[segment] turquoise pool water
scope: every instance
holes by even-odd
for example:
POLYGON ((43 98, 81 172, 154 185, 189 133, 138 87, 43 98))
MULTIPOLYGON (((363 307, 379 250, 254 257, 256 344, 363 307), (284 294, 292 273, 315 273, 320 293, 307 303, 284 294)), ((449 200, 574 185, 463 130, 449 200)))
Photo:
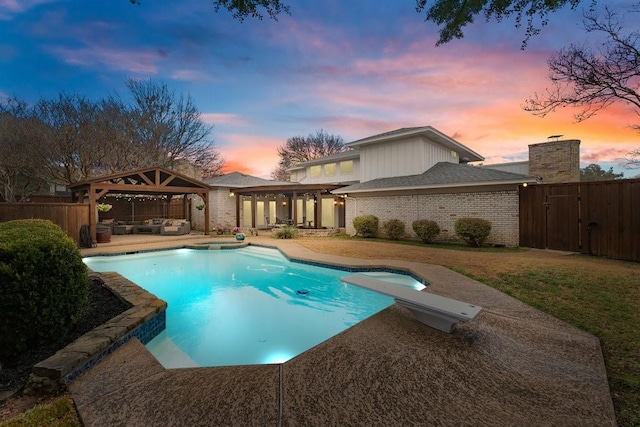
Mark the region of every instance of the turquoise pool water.
MULTIPOLYGON (((344 271, 289 261, 278 250, 250 246, 245 248, 213 251, 184 249, 128 255, 85 258, 85 262, 94 272, 115 271, 168 302, 166 330, 147 344, 147 348, 167 368, 277 363, 284 362, 394 303, 392 298, 340 282, 339 278, 352 273, 344 271)), ((383 272, 369 272, 364 274, 375 275, 403 286, 419 289, 425 287, 410 276, 383 272)))

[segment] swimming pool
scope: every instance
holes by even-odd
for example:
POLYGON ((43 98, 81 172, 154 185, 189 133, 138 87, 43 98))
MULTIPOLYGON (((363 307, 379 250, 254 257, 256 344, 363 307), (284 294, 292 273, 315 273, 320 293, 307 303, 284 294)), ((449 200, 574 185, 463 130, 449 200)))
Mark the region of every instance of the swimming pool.
MULTIPOLYGON (((250 246, 245 248, 213 251, 185 249, 125 255, 84 258, 85 263, 95 272, 115 271, 164 300, 168 303, 166 330, 147 344, 147 348, 167 368, 277 363, 284 362, 394 303, 392 298, 340 282, 339 278, 351 272, 290 261, 278 251, 273 249, 250 246)), ((416 289, 423 289, 423 285, 410 276, 378 271, 365 273, 416 289)))

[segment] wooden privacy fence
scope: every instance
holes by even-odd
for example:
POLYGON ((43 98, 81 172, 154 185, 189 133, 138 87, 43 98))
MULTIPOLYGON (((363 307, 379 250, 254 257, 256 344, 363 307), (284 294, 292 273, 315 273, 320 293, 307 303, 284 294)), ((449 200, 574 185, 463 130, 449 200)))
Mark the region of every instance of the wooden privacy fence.
POLYGON ((534 185, 519 188, 519 244, 524 247, 545 248, 577 252, 616 259, 640 262, 640 179, 597 182, 534 185))
MULTIPOLYGON (((77 242, 79 241, 79 232, 81 225, 89 225, 89 205, 74 203, 33 203, 0 203, 0 222, 18 219, 48 219, 59 226, 72 238, 77 242)), ((112 219, 126 221, 137 220, 141 221, 154 218, 190 218, 189 205, 180 198, 169 201, 137 199, 127 200, 123 199, 117 200, 109 199, 105 200, 114 207, 109 212, 100 214, 100 219, 112 219)), ((50 200, 45 195, 37 200, 50 200)))
POLYGON ((19 219, 48 219, 62 228, 74 241, 78 242, 80 227, 85 224, 89 224, 89 205, 85 204, 69 203, 0 203, 0 222, 19 219))

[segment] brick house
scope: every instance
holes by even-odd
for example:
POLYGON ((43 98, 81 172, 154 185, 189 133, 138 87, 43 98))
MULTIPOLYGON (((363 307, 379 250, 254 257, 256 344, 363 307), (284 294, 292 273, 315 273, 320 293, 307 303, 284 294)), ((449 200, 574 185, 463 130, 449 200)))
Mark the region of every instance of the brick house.
POLYGON ((462 217, 479 217, 492 221, 492 230, 488 243, 518 246, 518 186, 525 184, 535 183, 537 179, 522 174, 469 165, 468 163, 485 160, 482 156, 430 126, 398 129, 345 144, 349 151, 337 155, 300 164, 291 169, 291 179, 300 182, 318 183, 332 180, 346 184, 331 193, 343 197, 346 206, 344 222, 347 234, 355 233, 352 223, 354 217, 366 214, 376 215, 382 223, 389 219, 399 219, 404 222, 408 233, 412 236, 411 224, 418 219, 428 219, 436 221, 441 229, 440 240, 451 240, 456 238, 453 228, 455 220, 462 217), (342 170, 346 163, 347 174, 342 170))
POLYGON ((269 228, 281 224, 317 229, 343 229, 349 234, 355 233, 352 223, 354 217, 366 214, 376 215, 382 223, 390 218, 404 221, 408 236, 414 235, 410 225, 417 219, 435 220, 441 228, 440 240, 456 240, 452 225, 460 217, 480 217, 492 222, 492 231, 487 241, 491 244, 517 246, 519 223, 518 193, 520 186, 544 182, 564 182, 579 179, 579 140, 557 141, 530 145, 530 162, 520 162, 473 166, 468 163, 484 161, 482 156, 431 126, 398 129, 348 143, 344 152, 296 165, 288 170, 291 182, 275 182, 236 173, 214 178, 206 182, 212 186, 211 201, 219 206, 211 209, 212 224, 225 223, 247 228, 269 228))

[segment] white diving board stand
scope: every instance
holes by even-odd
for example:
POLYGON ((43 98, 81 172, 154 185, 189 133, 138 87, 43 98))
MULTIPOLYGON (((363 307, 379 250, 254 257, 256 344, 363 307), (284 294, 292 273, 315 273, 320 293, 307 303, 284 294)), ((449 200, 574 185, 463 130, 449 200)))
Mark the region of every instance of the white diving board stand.
POLYGON ((405 307, 422 323, 441 331, 451 333, 458 322, 473 320, 481 311, 482 307, 477 306, 426 292, 416 291, 403 286, 360 274, 355 274, 339 278, 342 282, 358 286, 393 297, 398 305, 405 307))

